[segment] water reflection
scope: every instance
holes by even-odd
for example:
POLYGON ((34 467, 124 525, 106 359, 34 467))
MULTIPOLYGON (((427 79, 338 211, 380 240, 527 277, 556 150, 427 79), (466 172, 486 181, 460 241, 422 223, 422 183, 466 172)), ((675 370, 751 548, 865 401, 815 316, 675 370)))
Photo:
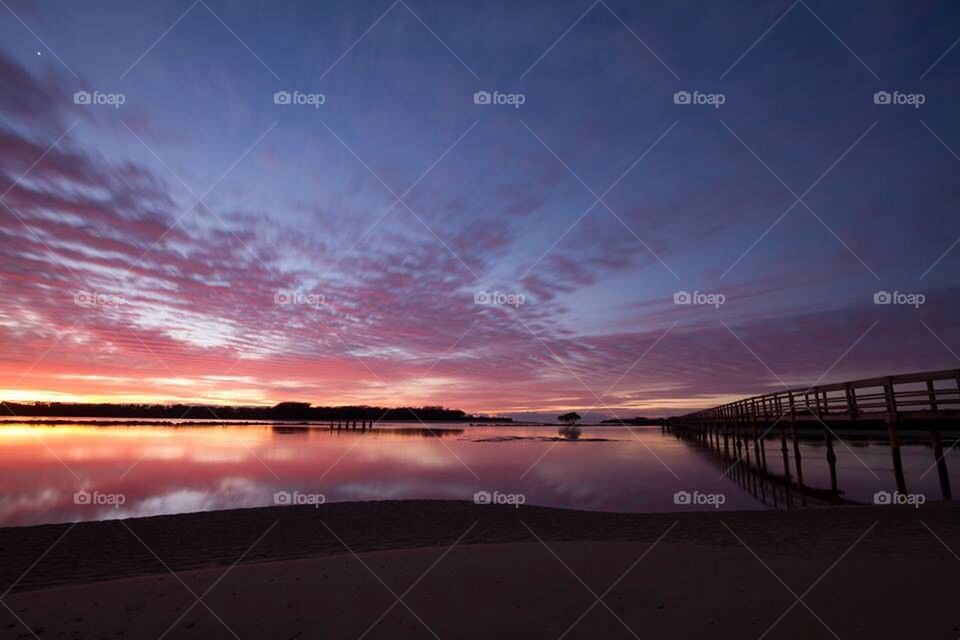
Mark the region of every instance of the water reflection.
POLYGON ((885 503, 892 493, 919 497, 921 502, 938 499, 953 500, 948 469, 957 462, 957 457, 945 453, 939 443, 939 431, 932 442, 925 442, 921 433, 914 431, 906 434, 908 466, 893 452, 883 434, 866 430, 837 432, 830 430, 796 430, 788 440, 786 429, 750 434, 741 430, 709 431, 678 428, 669 432, 701 452, 728 476, 761 503, 784 507, 832 504, 885 503), (851 497, 840 482, 841 470, 854 479, 850 483, 856 497, 851 497), (863 494, 863 470, 872 476, 875 482, 867 483, 874 493, 871 497, 863 494), (907 494, 907 466, 916 472, 911 482, 911 492, 907 494), (888 457, 888 463, 880 463, 877 458, 884 455, 888 457))
MULTIPOLYGON (((406 499, 471 499, 478 490, 525 494, 527 504, 610 511, 659 512, 698 507, 673 503, 677 491, 721 492, 726 496, 725 509, 759 509, 784 506, 817 497, 808 491, 804 497, 784 482, 771 449, 767 451, 767 475, 753 477, 742 468, 727 469, 710 450, 661 432, 659 428, 583 427, 580 438, 570 438, 551 427, 507 427, 448 425, 378 425, 373 429, 331 429, 329 425, 292 424, 232 426, 94 426, 78 423, 43 426, 5 422, 0 428, 0 525, 14 525, 97 519, 271 505, 277 491, 323 494, 327 501, 406 499), (96 496, 123 496, 123 501, 97 503, 96 496), (89 493, 90 501, 79 504, 74 499, 78 492, 89 493)), ((878 489, 889 489, 889 448, 867 441, 851 456, 852 445, 835 446, 842 501, 867 502, 878 489)), ((913 490, 936 494, 936 470, 920 478, 929 465, 929 448, 904 446, 904 466, 914 479, 913 490)), ((831 487, 822 444, 804 443, 804 484, 809 487, 831 487)), ((954 450, 947 454, 947 464, 955 469, 960 459, 954 450)))
POLYGON ((562 437, 568 439, 574 440, 579 438, 582 434, 582 430, 580 427, 573 425, 575 426, 563 426, 558 429, 558 434, 562 437))
POLYGON ((310 426, 280 425, 271 425, 271 429, 275 435, 307 435, 310 430, 310 426))

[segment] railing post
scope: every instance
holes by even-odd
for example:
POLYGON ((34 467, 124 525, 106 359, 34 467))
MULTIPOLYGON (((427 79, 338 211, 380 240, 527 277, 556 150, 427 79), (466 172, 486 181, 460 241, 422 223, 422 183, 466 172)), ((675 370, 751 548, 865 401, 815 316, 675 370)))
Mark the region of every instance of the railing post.
POLYGON ((856 398, 856 393, 851 383, 847 383, 845 386, 845 391, 847 402, 847 412, 849 415, 851 420, 856 420, 858 412, 856 398))

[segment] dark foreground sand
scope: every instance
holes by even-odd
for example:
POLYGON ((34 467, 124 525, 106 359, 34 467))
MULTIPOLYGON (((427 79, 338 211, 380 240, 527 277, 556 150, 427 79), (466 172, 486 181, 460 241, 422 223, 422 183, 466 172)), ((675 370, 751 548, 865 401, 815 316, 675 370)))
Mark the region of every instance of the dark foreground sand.
POLYGON ((960 507, 930 504, 918 509, 883 507, 843 507, 787 512, 714 512, 679 514, 605 514, 527 507, 518 509, 453 502, 428 501, 367 503, 241 510, 113 522, 0 529, 0 586, 12 589, 0 602, 0 638, 435 638, 814 638, 960 638, 960 559, 949 548, 960 551, 960 507))

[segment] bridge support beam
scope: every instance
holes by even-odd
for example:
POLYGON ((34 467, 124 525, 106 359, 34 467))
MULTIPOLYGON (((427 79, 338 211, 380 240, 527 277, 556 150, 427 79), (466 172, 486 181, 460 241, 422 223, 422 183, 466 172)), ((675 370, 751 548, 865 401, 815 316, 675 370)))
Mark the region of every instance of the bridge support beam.
POLYGON ((824 427, 824 433, 826 444, 826 459, 828 463, 830 472, 831 490, 835 496, 838 494, 838 487, 837 470, 836 466, 837 458, 834 451, 832 434, 828 428, 824 427))
POLYGON ((936 426, 931 429, 931 440, 937 468, 942 497, 943 499, 948 501, 952 500, 952 495, 949 477, 939 432, 936 426))
POLYGON ((790 429, 796 467, 796 476, 802 505, 806 506, 806 498, 804 490, 804 485, 802 469, 802 460, 796 426, 795 401, 792 392, 789 397, 790 415, 790 429))
POLYGON ((893 378, 887 378, 884 385, 887 413, 887 421, 889 444, 891 451, 896 483, 898 492, 904 494, 907 492, 900 448, 901 445, 898 430, 898 420, 893 382, 893 378))
POLYGON ((724 456, 729 459, 730 455, 730 449, 729 436, 728 429, 726 424, 720 423, 723 430, 723 442, 724 456))
POLYGON ((792 504, 790 489, 791 482, 790 477, 790 473, 789 450, 787 445, 786 432, 785 427, 781 424, 780 429, 781 449, 784 472, 784 478, 786 494, 785 499, 788 509, 792 504))
MULTIPOLYGON (((942 498, 946 501, 952 500, 952 495, 946 463, 945 461, 938 427, 935 425, 931 427, 931 441, 935 458, 935 463, 937 467, 942 498)), ((928 380, 926 385, 931 411, 937 411, 939 408, 934 381, 928 380)), ((958 389, 958 394, 960 394, 960 378, 959 376, 957 381, 958 389)))

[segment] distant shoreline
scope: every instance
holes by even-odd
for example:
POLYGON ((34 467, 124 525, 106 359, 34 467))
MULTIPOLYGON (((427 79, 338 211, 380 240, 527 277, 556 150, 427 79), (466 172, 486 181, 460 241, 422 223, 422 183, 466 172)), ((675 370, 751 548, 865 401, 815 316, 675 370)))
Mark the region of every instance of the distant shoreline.
POLYGON ((380 407, 363 405, 326 407, 304 402, 282 402, 272 406, 228 406, 224 405, 84 403, 33 402, 25 403, 0 401, 0 415, 16 418, 108 418, 180 420, 231 421, 280 421, 299 422, 363 421, 376 423, 416 421, 425 422, 487 422, 512 423, 513 419, 506 417, 473 415, 461 410, 435 406, 409 407, 380 407))
MULTIPOLYGON (((99 416, 0 416, 0 426, 7 424, 48 425, 74 425, 78 424, 94 426, 194 426, 198 427, 215 426, 280 426, 329 427, 330 423, 337 424, 337 419, 308 420, 268 419, 257 420, 237 418, 229 418, 212 420, 191 418, 134 418, 99 416)), ((431 425, 454 424, 462 426, 540 427, 564 427, 560 423, 508 421, 501 419, 480 420, 474 417, 469 419, 398 419, 384 420, 374 423, 378 427, 398 424, 409 425, 431 425)), ((648 425, 629 425, 604 421, 596 423, 583 423, 579 427, 654 426, 660 426, 659 422, 648 425)), ((345 424, 355 422, 351 419, 338 421, 345 424)))
MULTIPOLYGON (((128 419, 124 418, 104 419, 97 417, 78 416, 74 417, 54 417, 44 418, 36 417, 22 418, 10 416, 0 418, 0 426, 7 424, 49 425, 130 426, 175 426, 196 427, 219 426, 311 427, 319 427, 328 428, 331 422, 336 423, 336 420, 299 421, 295 420, 253 420, 235 419, 205 420, 182 418, 128 419)), ((499 422, 481 423, 447 420, 392 420, 375 423, 379 427, 398 424, 409 425, 431 425, 454 424, 465 426, 541 426, 522 423, 505 423, 499 422)), ((354 421, 342 421, 347 424, 354 421)))

